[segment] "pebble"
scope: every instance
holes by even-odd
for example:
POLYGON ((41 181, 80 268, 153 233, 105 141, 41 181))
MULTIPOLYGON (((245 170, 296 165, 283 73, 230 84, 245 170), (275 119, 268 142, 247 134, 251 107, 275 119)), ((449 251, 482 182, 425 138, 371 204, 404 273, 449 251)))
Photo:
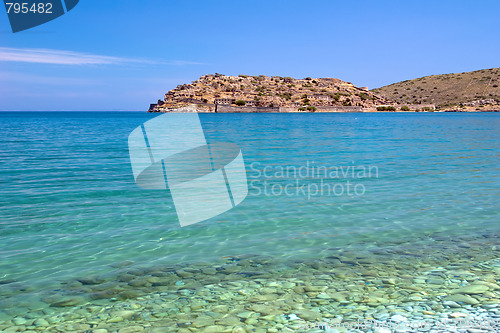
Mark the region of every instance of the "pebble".
POLYGON ((50 306, 55 307, 71 307, 84 303, 84 301, 85 301, 83 297, 67 297, 69 298, 64 298, 51 303, 50 306))
POLYGON ((237 317, 231 316, 229 317, 225 317, 221 319, 216 323, 218 324, 228 326, 235 326, 241 324, 241 322, 239 318, 237 317))
POLYGON ((390 279, 385 279, 381 281, 385 284, 395 285, 396 284, 396 280, 393 278, 388 278, 390 279))
POLYGON ((12 320, 15 325, 19 326, 27 324, 28 320, 24 319, 26 318, 19 317, 17 317, 12 320))
POLYGON ((119 333, 129 333, 140 332, 144 330, 144 327, 136 325, 132 326, 131 326, 119 329, 118 332, 119 333))
POLYGON ((374 318, 378 320, 384 320, 390 317, 390 314, 387 312, 380 312, 382 313, 377 313, 373 315, 374 318))
POLYGON ((118 317, 114 317, 108 320, 107 322, 110 323, 118 323, 124 321, 124 318, 117 316, 118 317))
POLYGON ((393 315, 391 318, 392 321, 397 322, 406 321, 409 320, 405 317, 401 315, 393 315))
POLYGON ((231 332, 232 333, 246 333, 246 331, 243 327, 239 326, 236 327, 235 326, 231 332))
POLYGON ((451 291, 450 293, 453 294, 470 294, 468 295, 481 294, 486 292, 490 289, 487 285, 477 284, 474 285, 470 285, 466 287, 456 290, 451 291))
POLYGON ((134 311, 126 310, 122 310, 120 311, 112 312, 111 315, 111 317, 119 317, 124 319, 125 320, 132 319, 132 318, 135 314, 135 312, 134 311))
POLYGON ((199 328, 214 325, 215 323, 215 319, 207 315, 197 317, 192 323, 192 326, 199 328))
POLYGON ((452 295, 444 298, 444 300, 449 301, 458 302, 458 303, 462 302, 466 304, 474 305, 479 304, 479 301, 472 297, 467 295, 452 295))
POLYGON ((443 279, 439 279, 433 278, 432 279, 428 279, 426 282, 430 284, 441 285, 445 284, 445 281, 443 279))
POLYGON ((213 333, 222 332, 226 332, 226 327, 218 325, 211 325, 213 326, 209 326, 201 330, 202 333, 213 333))
POLYGON ((307 310, 297 310, 296 313, 297 316, 307 321, 313 321, 321 319, 321 315, 319 312, 307 310))
POLYGON ((206 269, 202 269, 202 273, 204 274, 211 275, 215 275, 217 272, 215 268, 204 268, 206 269))
POLYGON ((245 319, 250 318, 253 314, 254 316, 255 312, 247 311, 243 312, 239 313, 238 312, 237 317, 245 319))
POLYGON ((317 286, 307 285, 303 287, 306 292, 322 292, 324 291, 329 287, 325 286, 317 286))
POLYGON ((95 285, 100 284, 105 282, 105 280, 101 278, 94 276, 90 276, 88 277, 81 278, 76 280, 84 285, 95 285))
POLYGON ((50 325, 48 321, 42 318, 35 320, 33 324, 35 326, 48 326, 50 325))
POLYGON ((263 315, 268 315, 275 314, 275 315, 280 313, 277 309, 271 306, 259 304, 255 304, 250 307, 250 310, 260 313, 263 315))
POLYGON ((464 318, 468 316, 468 315, 463 313, 457 312, 449 314, 450 317, 455 318, 459 318, 463 317, 464 318))
POLYGON ((444 301, 443 304, 444 306, 448 306, 452 308, 460 308, 461 306, 457 303, 453 301, 451 301, 447 300, 449 301, 444 301))

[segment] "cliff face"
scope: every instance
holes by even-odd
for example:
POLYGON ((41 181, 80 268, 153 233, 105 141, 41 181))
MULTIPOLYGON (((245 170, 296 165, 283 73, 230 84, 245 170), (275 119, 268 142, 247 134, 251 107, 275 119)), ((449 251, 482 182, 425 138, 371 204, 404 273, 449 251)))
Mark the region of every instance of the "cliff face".
POLYGON ((195 104, 199 108, 208 111, 215 109, 215 105, 222 105, 289 108, 301 111, 314 111, 316 107, 349 106, 358 106, 366 108, 372 108, 378 105, 394 104, 391 100, 369 91, 365 88, 359 88, 348 82, 332 78, 315 78, 296 79, 288 77, 246 76, 248 75, 230 76, 219 74, 212 75, 208 74, 189 84, 180 85, 165 94, 164 100, 152 105, 150 111, 160 112, 195 104))

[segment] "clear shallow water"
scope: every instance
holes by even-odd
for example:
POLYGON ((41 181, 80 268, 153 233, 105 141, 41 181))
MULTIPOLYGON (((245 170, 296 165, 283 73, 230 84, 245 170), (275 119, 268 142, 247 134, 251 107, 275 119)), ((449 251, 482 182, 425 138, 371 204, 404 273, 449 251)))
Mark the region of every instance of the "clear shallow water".
POLYGON ((431 242, 434 235, 476 235, 499 232, 499 181, 500 121, 498 114, 232 114, 201 114, 200 118, 209 142, 232 141, 240 146, 245 159, 251 194, 238 207, 206 222, 183 228, 179 227, 170 195, 165 191, 142 190, 135 185, 129 163, 127 137, 132 130, 155 115, 140 113, 58 113, 0 113, 2 128, 0 136, 0 280, 8 287, 13 279, 18 287, 15 293, 4 288, 3 300, 19 295, 32 304, 36 303, 45 290, 53 290, 59 284, 79 277, 114 272, 113 266, 126 261, 143 266, 211 261, 223 257, 250 254, 270 255, 281 258, 323 258, 331 248, 373 249, 399 242, 427 239, 431 242), (368 178, 346 177, 323 179, 327 183, 346 189, 347 181, 364 186, 363 195, 315 195, 312 191, 296 192, 294 186, 289 187, 291 195, 264 195, 264 185, 282 189, 286 184, 319 185, 319 177, 283 176, 277 173, 281 167, 327 167, 371 166, 378 168, 377 176, 368 178))

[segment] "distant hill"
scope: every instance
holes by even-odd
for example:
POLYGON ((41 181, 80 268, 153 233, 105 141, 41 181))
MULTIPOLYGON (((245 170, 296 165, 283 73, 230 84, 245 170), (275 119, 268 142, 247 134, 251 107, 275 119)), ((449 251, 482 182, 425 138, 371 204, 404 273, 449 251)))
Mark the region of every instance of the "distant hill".
POLYGON ((464 104, 469 107, 473 107, 500 104, 500 68, 494 68, 468 72, 452 74, 434 75, 400 82, 372 90, 373 93, 379 94, 400 104, 434 104, 439 107, 445 108, 449 108, 457 105, 464 104))
POLYGON ((353 107, 373 108, 378 105, 394 104, 392 101, 364 88, 357 87, 351 83, 333 78, 311 78, 297 79, 289 77, 274 76, 270 77, 262 75, 256 76, 243 75, 235 76, 228 76, 220 74, 207 74, 189 84, 183 84, 166 93, 163 100, 159 100, 157 104, 151 104, 150 112, 167 112, 172 109, 179 108, 194 104, 199 109, 213 110, 216 105, 248 106, 265 108, 278 107, 309 111, 316 110, 316 108, 353 107))

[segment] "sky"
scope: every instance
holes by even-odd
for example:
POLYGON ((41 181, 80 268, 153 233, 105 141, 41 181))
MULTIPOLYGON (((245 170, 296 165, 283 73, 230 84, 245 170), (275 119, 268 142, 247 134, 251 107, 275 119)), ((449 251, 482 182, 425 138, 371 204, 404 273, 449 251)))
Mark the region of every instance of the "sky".
POLYGON ((34 28, 12 34, 6 11, 0 7, 0 111, 145 111, 169 90, 210 73, 303 77, 333 77, 372 89, 396 82, 428 75, 461 72, 500 67, 500 26, 499 22, 500 0, 468 1, 405 0, 391 1, 325 0, 293 1, 272 0, 260 1, 234 0, 195 1, 159 0, 81 0, 75 8, 59 18, 34 28))

